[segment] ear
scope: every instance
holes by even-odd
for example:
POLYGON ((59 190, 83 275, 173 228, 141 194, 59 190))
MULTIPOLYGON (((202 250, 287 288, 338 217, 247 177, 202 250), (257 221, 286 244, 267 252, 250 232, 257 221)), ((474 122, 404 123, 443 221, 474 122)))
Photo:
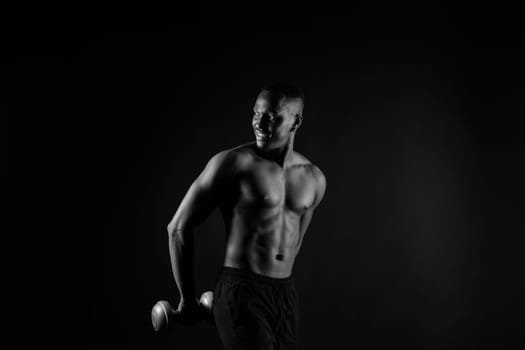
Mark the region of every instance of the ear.
POLYGON ((295 131, 299 128, 302 123, 303 119, 302 115, 300 114, 296 114, 294 124, 292 130, 295 131))

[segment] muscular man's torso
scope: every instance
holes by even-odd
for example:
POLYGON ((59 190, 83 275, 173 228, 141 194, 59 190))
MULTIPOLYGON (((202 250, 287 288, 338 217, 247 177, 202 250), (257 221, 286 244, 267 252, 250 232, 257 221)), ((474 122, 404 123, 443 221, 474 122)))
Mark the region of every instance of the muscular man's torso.
POLYGON ((254 144, 247 144, 233 149, 228 174, 228 184, 220 208, 226 228, 226 248, 224 266, 242 268, 264 275, 277 278, 289 277, 304 234, 301 228, 301 219, 308 208, 314 205, 317 183, 313 165, 304 157, 295 152, 291 156, 291 160, 284 169, 278 164, 262 157, 256 153, 254 144))

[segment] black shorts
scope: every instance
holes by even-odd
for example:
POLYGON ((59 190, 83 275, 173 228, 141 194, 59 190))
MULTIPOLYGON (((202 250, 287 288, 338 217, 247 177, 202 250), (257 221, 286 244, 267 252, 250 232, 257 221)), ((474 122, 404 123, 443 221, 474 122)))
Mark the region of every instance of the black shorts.
POLYGON ((277 350, 298 348, 299 324, 299 308, 298 297, 292 276, 285 278, 272 278, 244 270, 228 267, 223 267, 219 273, 214 293, 213 311, 218 333, 226 349, 272 349, 277 350))

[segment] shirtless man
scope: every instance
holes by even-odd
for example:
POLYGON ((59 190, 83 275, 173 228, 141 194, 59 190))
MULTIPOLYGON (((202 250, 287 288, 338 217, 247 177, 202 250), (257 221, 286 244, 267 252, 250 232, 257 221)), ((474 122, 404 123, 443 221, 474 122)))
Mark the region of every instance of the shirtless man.
POLYGON ((297 348, 298 338, 298 298, 292 275, 292 269, 314 211, 324 196, 326 185, 325 177, 319 168, 293 149, 295 135, 303 120, 303 95, 296 87, 281 82, 265 87, 257 97, 253 111, 252 125, 256 141, 222 151, 212 157, 202 172, 192 184, 168 226, 170 255, 173 273, 180 293, 178 311, 188 325, 200 321, 198 301, 195 296, 193 272, 193 230, 202 223, 217 206, 221 210, 226 230, 226 247, 224 263, 220 270, 214 291, 213 312, 219 335, 226 349, 280 349, 297 348))

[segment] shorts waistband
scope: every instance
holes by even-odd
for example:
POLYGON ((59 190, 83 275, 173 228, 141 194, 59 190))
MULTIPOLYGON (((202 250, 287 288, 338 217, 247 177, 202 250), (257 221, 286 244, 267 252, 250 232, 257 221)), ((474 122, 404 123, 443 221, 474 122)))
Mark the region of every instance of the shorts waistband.
POLYGON ((293 284, 294 280, 293 276, 291 274, 289 277, 281 278, 275 278, 267 276, 262 275, 248 270, 237 268, 232 267, 222 266, 219 272, 219 277, 226 276, 244 279, 272 285, 289 285, 293 284))

